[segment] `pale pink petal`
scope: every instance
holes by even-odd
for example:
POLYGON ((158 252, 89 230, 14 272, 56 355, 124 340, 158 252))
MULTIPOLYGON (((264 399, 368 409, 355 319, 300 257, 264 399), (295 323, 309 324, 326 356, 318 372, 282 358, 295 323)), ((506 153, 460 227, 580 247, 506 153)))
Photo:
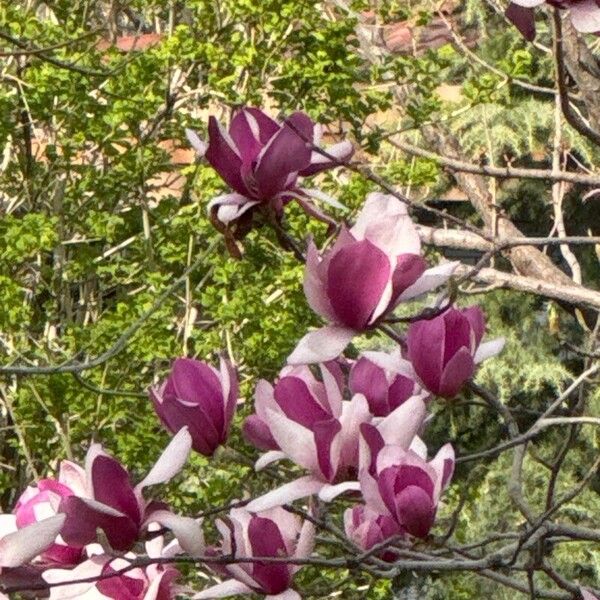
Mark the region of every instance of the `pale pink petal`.
POLYGON ((55 540, 62 528, 66 517, 62 513, 49 518, 29 525, 5 536, 0 541, 0 567, 17 567, 24 564, 47 549, 55 540))
POLYGON ((512 0, 513 3, 525 7, 530 8, 544 4, 545 0, 512 0))
POLYGON ((348 491, 361 491, 360 483, 357 481, 347 481, 336 485, 326 484, 321 490, 318 495, 319 499, 325 502, 331 502, 340 495, 348 491))
POLYGON ((295 551, 293 555, 294 558, 301 559, 309 557, 313 551, 315 543, 316 530, 314 524, 308 520, 304 520, 298 539, 295 551))
POLYGON ((261 203, 258 201, 249 201, 239 206, 225 205, 220 205, 217 214, 218 220, 224 224, 227 224, 239 218, 254 206, 261 203))
POLYGON ((415 298, 433 290, 446 283, 460 263, 458 262, 448 262, 426 270, 416 282, 405 290, 398 298, 398 302, 404 301, 415 298))
POLYGON ((192 596, 192 600, 206 600, 214 598, 223 598, 236 595, 241 595, 253 593, 252 589, 246 585, 233 579, 230 579, 206 589, 192 596))
POLYGON ((248 511, 257 512, 278 506, 281 506, 302 498, 318 493, 325 483, 311 476, 306 476, 288 483, 252 501, 245 507, 248 511))
POLYGON ((265 468, 274 462, 287 458, 286 453, 281 451, 274 450, 272 451, 267 451, 256 461, 254 466, 256 471, 259 471, 265 468))
POLYGON ((415 436, 413 440, 410 445, 409 449, 413 452, 418 456, 424 460, 428 460, 427 459, 428 450, 426 445, 423 441, 419 436, 415 436))
MULTIPOLYGON (((43 572, 42 577, 47 583, 59 583, 94 577, 101 575, 104 565, 112 559, 106 555, 101 556, 97 556, 78 565, 72 569, 48 569, 43 572)), ((106 597, 98 591, 93 580, 92 582, 78 583, 58 586, 50 588, 50 600, 96 600, 105 599, 106 597)))
POLYGON ((307 334, 301 339, 292 353, 288 358, 288 364, 309 364, 319 362, 325 362, 335 359, 340 355, 356 334, 355 331, 346 327, 335 325, 330 325, 311 332, 307 334))
POLYGON ((311 240, 308 245, 306 257, 303 285, 305 295, 308 303, 312 310, 326 319, 332 322, 335 318, 335 314, 327 294, 325 281, 321 278, 320 260, 318 251, 315 245, 311 240))
POLYGON ((186 462, 191 449, 192 439, 188 431, 187 427, 183 427, 172 439, 155 464, 147 475, 136 487, 136 491, 140 491, 145 487, 167 482, 178 473, 180 472, 186 462))
POLYGON ((184 551, 193 556, 201 556, 205 550, 205 544, 202 530, 198 522, 194 518, 179 516, 167 510, 159 510, 151 513, 148 519, 147 523, 153 522, 170 529, 184 551))
POLYGON ((87 495, 87 483, 85 470, 80 466, 68 460, 63 460, 60 465, 58 481, 71 489, 76 495, 83 496, 87 495))
POLYGON ((196 132, 191 129, 185 128, 185 133, 188 140, 197 153, 200 157, 204 156, 209 145, 199 137, 196 132))
POLYGON ((303 600, 299 593, 292 589, 288 589, 283 592, 279 594, 275 595, 267 595, 264 600, 303 600))
POLYGON ((504 347, 505 343, 505 338, 498 338, 496 339, 481 343, 475 353, 473 360, 477 364, 500 353, 504 347))
POLYGON ((394 444, 407 449, 422 425, 426 415, 426 407, 422 398, 418 396, 413 396, 407 400, 387 416, 382 419, 376 426, 383 439, 386 444, 394 444))
POLYGON ((595 33, 600 32, 600 8, 595 0, 579 0, 581 1, 569 4, 573 26, 579 31, 583 33, 595 33))
POLYGON ((315 473, 320 472, 314 436, 312 431, 285 416, 278 411, 272 410, 268 410, 267 423, 274 439, 283 453, 297 464, 315 473))
POLYGON ((393 196, 375 192, 368 195, 355 223, 350 231, 358 240, 367 239, 388 255, 389 258, 395 260, 400 254, 420 254, 421 242, 416 228, 407 211, 406 205, 393 196))

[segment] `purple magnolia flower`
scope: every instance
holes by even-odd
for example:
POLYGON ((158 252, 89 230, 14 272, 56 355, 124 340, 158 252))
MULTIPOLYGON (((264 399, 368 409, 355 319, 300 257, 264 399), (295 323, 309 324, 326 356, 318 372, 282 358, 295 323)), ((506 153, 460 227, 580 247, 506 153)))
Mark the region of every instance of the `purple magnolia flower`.
POLYGON ((535 38, 536 33, 535 18, 533 8, 546 3, 561 9, 569 9, 571 20, 575 29, 583 33, 600 33, 600 0, 512 0, 507 9, 506 16, 519 30, 525 38, 531 41, 535 38))
POLYGON ((431 320, 423 320, 413 323, 408 330, 408 352, 410 360, 416 373, 426 388, 436 395, 451 399, 458 393, 465 382, 473 376, 477 364, 487 358, 494 356, 500 352, 505 344, 503 338, 481 343, 485 328, 485 319, 482 311, 477 305, 462 310, 451 308, 431 320))
MULTIPOLYGON (((279 506, 255 515, 244 509, 231 509, 227 520, 217 520, 216 524, 222 537, 221 553, 241 558, 260 557, 271 557, 303 559, 309 556, 313 550, 315 535, 314 526, 308 521, 304 521, 279 506)), ((300 600, 300 596, 290 588, 294 574, 301 567, 282 563, 268 563, 264 562, 247 563, 241 562, 223 567, 218 571, 232 578, 194 595, 195 600, 200 600, 252 593, 265 594, 267 599, 278 600, 300 600)))
POLYGON ((353 365, 350 371, 349 386, 352 394, 360 393, 365 396, 372 414, 379 417, 386 416, 414 395, 427 396, 426 392, 423 392, 417 382, 417 378, 410 362, 402 358, 400 349, 391 353, 375 352, 364 352, 361 356, 353 365))
POLYGON ((451 445, 447 444, 441 448, 433 460, 427 462, 427 449, 420 438, 415 438, 409 449, 394 445, 386 445, 371 425, 363 425, 361 429, 361 466, 360 479, 361 489, 366 505, 376 512, 394 519, 404 533, 421 538, 425 538, 433 525, 441 492, 448 486, 454 470, 454 451, 451 445))
POLYGON ((304 291, 311 308, 329 322, 327 326, 304 336, 288 360, 289 364, 305 364, 330 360, 339 355, 355 335, 372 328, 401 302, 417 297, 444 283, 456 268, 457 263, 448 263, 429 269, 420 254, 420 238, 404 204, 392 196, 372 192, 368 197, 353 228, 342 229, 333 247, 320 255, 312 241, 308 248, 304 280, 304 291))
POLYGON ((307 366, 284 369, 280 378, 274 387, 265 381, 260 381, 256 391, 256 418, 245 425, 246 438, 258 441, 258 445, 264 448, 269 443, 278 449, 271 449, 258 459, 255 467, 260 470, 272 462, 287 458, 306 469, 310 474, 282 486, 254 500, 247 505, 248 510, 262 510, 317 493, 325 502, 344 492, 360 489, 356 480, 359 463, 359 433, 361 424, 370 423, 388 443, 395 443, 407 448, 423 422, 426 410, 423 400, 417 396, 412 397, 382 419, 372 415, 365 397, 357 393, 349 400, 343 400, 343 387, 339 376, 330 364, 321 366, 322 381, 317 381, 307 366))
POLYGON ((340 206, 336 201, 315 190, 309 190, 299 187, 298 178, 310 176, 334 167, 350 158, 353 152, 352 146, 347 140, 325 150, 335 161, 311 149, 320 143, 321 129, 303 112, 296 112, 281 123, 276 122, 259 109, 247 107, 238 111, 232 118, 228 132, 211 115, 208 126, 209 143, 204 143, 192 130, 187 130, 188 138, 199 154, 204 156, 221 177, 234 191, 214 198, 209 205, 209 209, 216 208, 218 220, 226 224, 238 219, 247 211, 258 205, 269 204, 277 213, 281 213, 284 204, 294 197, 306 211, 316 216, 322 216, 312 205, 312 199, 322 200, 340 206))
MULTIPOLYGON (((85 472, 77 465, 69 461, 62 461, 58 479, 43 479, 27 488, 19 498, 14 510, 17 526, 21 528, 58 514, 60 504, 63 499, 75 495, 85 495, 85 472)), ((82 547, 69 547, 59 535, 54 544, 42 553, 40 558, 45 562, 61 564, 77 564, 82 557, 82 547)))
MULTIPOLYGON (((379 514, 365 505, 361 505, 347 509, 344 514, 344 525, 346 536, 362 550, 367 551, 388 539, 404 534, 403 530, 391 516, 379 514)), ((392 550, 386 549, 378 555, 384 560, 391 562, 397 558, 397 554, 392 550)))
POLYGON ((61 532, 66 518, 64 514, 57 514, 18 528, 16 516, 12 514, 0 514, 0 573, 4 570, 10 570, 24 565, 45 552, 52 546, 61 532))
POLYGON ((178 358, 173 363, 170 374, 164 382, 150 388, 149 394, 156 411, 164 426, 174 434, 183 427, 187 427, 192 439, 192 448, 204 456, 211 456, 219 445, 223 444, 227 439, 230 425, 235 411, 238 394, 238 383, 235 371, 228 361, 221 359, 219 371, 207 363, 187 358, 178 358))
MULTIPOLYGON (((181 573, 171 565, 152 564, 142 568, 131 569, 124 573, 107 576, 129 566, 138 557, 132 553, 128 553, 122 558, 115 558, 104 553, 100 545, 92 544, 86 548, 88 555, 88 559, 71 569, 54 568, 45 570, 42 575, 44 581, 53 584, 63 583, 65 585, 50 588, 50 600, 64 600, 76 598, 82 600, 172 600, 177 593, 173 582, 181 573), (91 580, 73 584, 67 584, 68 581, 91 580), (92 580, 99 577, 103 579, 92 580)), ((148 558, 172 558, 180 548, 173 542, 165 547, 161 535, 145 543, 148 558)))
POLYGON ((142 495, 145 487, 168 481, 182 469, 191 448, 191 438, 185 427, 175 436, 146 477, 136 486, 131 485, 129 473, 117 460, 106 453, 99 444, 93 444, 88 451, 84 469, 80 470, 82 494, 63 497, 57 510, 66 514, 66 519, 61 535, 67 545, 75 547, 83 547, 95 541, 98 528, 102 529, 111 547, 118 551, 128 551, 137 540, 142 530, 146 529, 152 521, 172 530, 182 547, 189 548, 192 553, 199 553, 200 530, 194 519, 177 516, 167 510, 164 504, 146 501, 142 495))

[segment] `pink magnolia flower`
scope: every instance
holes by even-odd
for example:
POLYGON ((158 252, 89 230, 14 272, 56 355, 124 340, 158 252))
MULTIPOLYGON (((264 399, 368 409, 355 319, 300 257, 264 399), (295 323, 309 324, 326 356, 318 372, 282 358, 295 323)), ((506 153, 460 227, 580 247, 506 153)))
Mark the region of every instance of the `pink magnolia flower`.
POLYGON ((146 477, 134 487, 131 483, 129 473, 117 460, 106 453, 99 444, 93 444, 88 451, 84 469, 77 467, 81 495, 70 495, 62 498, 58 510, 66 514, 66 520, 60 535, 69 546, 82 547, 96 540, 97 528, 102 529, 112 548, 119 551, 129 550, 150 522, 157 522, 172 530, 182 546, 193 552, 198 552, 199 528, 193 519, 177 516, 166 510, 164 504, 146 501, 142 495, 145 487, 169 481, 183 467, 191 448, 191 438, 185 427, 175 436, 146 477))
POLYGON ((20 567, 31 561, 51 547, 63 528, 66 518, 64 514, 57 514, 19 528, 16 516, 11 514, 0 514, 0 572, 20 567))
MULTIPOLYGON (((352 508, 347 509, 344 514, 344 526, 346 536, 356 545, 363 550, 367 551, 379 544, 396 536, 403 535, 404 531, 390 515, 377 513, 365 505, 359 505, 352 508)), ((377 555, 383 559, 392 562, 398 557, 393 550, 386 549, 377 555)))
POLYGON ((361 356, 353 365, 350 371, 349 386, 352 394, 361 393, 366 397, 372 415, 381 417, 386 416, 411 397, 416 395, 427 396, 427 393, 422 391, 417 381, 417 377, 410 362, 402 358, 400 348, 390 353, 378 352, 364 352, 361 356))
MULTIPOLYGON (((172 583, 180 574, 178 570, 169 564, 151 564, 146 567, 129 569, 123 573, 118 573, 121 569, 126 569, 137 556, 128 552, 122 559, 106 555, 98 544, 92 544, 86 548, 88 559, 71 569, 54 568, 45 570, 42 575, 44 581, 54 584, 63 583, 65 584, 50 588, 50 600, 172 600, 178 591, 172 583), (69 581, 97 578, 97 580, 68 584, 69 581)), ((182 550, 175 541, 165 547, 162 535, 146 542, 146 550, 148 558, 171 558, 182 550)))
POLYGON ((535 37, 536 33, 535 18, 533 8, 546 3, 561 9, 569 9, 571 20, 575 29, 583 33, 600 33, 600 0, 512 0, 506 12, 506 16, 516 26, 526 39, 532 41, 535 37))
POLYGON ((173 363, 170 374, 164 382, 150 388, 149 394, 159 418, 167 429, 173 433, 178 432, 183 426, 187 427, 192 439, 192 448, 204 456, 211 456, 219 445, 226 441, 238 398, 238 383, 235 371, 227 360, 220 359, 220 371, 205 362, 186 358, 178 358, 173 363))
POLYGON ((598 600, 598 598, 592 593, 588 590, 584 588, 579 589, 583 599, 584 600, 598 600))
MULTIPOLYGON (((227 520, 217 520, 216 524, 222 537, 221 555, 239 558, 265 557, 302 559, 310 556, 314 546, 315 532, 314 526, 308 521, 304 521, 279 506, 254 515, 246 509, 231 509, 227 520)), ((240 594, 258 593, 266 595, 267 599, 278 600, 300 600, 300 596, 290 588, 294 574, 301 566, 280 563, 258 562, 240 562, 224 565, 219 571, 232 578, 205 590, 193 596, 195 600, 218 598, 240 594)))
POLYGON ((279 124, 259 109, 247 107, 238 111, 233 118, 227 131, 211 115, 208 126, 209 143, 205 143, 192 130, 187 130, 188 138, 199 154, 204 156, 222 178, 235 191, 213 198, 208 208, 216 207, 218 220, 226 224, 238 219, 247 211, 258 205, 269 203, 277 213, 281 213, 284 204, 294 197, 307 212, 320 214, 312 205, 312 198, 338 204, 320 192, 299 187, 297 178, 310 176, 324 170, 329 169, 350 158, 353 152, 352 146, 347 140, 329 148, 325 151, 337 160, 333 161, 312 149, 312 144, 319 145, 322 130, 304 113, 298 111, 279 124))
POLYGON ((359 463, 359 432, 361 424, 370 423, 388 443, 396 443, 408 448, 425 417, 425 405, 421 397, 413 396, 384 418, 377 418, 372 415, 365 397, 356 393, 351 400, 343 400, 341 380, 336 377, 330 365, 321 365, 322 381, 317 381, 307 366, 284 369, 281 377, 274 387, 264 380, 257 385, 255 406, 260 428, 254 423, 246 424, 246 437, 262 440, 272 439, 278 449, 268 451, 257 460, 256 468, 261 469, 272 462, 288 458, 311 473, 276 489, 248 503, 247 509, 253 511, 262 510, 317 493, 326 502, 343 492, 360 489, 356 479, 359 463))
POLYGON ((304 336, 288 359, 289 364, 304 364, 331 360, 338 356, 355 335, 372 328, 401 302, 417 297, 443 284, 456 268, 457 263, 448 263, 429 269, 420 254, 420 238, 404 204, 392 196, 372 192, 367 198, 354 226, 349 229, 343 228, 333 246, 320 255, 312 241, 308 248, 304 280, 304 291, 311 308, 329 322, 327 326, 304 336))
POLYGON ((504 339, 500 338, 482 343, 485 326, 485 319, 480 307, 473 306, 462 310, 451 308, 435 318, 412 323, 408 331, 408 352, 410 360, 416 373, 427 389, 439 396, 451 398, 457 394, 465 382, 473 376, 477 364, 487 358, 494 356, 500 352, 504 345, 504 339))
POLYGON ((366 505, 379 514, 391 516, 405 533, 422 538, 427 536, 434 522, 441 493, 448 486, 454 470, 454 451, 451 445, 447 444, 441 448, 433 460, 427 462, 427 448, 420 438, 415 438, 409 449, 396 445, 386 444, 371 425, 362 425, 361 430, 361 464, 360 479, 361 489, 366 505))

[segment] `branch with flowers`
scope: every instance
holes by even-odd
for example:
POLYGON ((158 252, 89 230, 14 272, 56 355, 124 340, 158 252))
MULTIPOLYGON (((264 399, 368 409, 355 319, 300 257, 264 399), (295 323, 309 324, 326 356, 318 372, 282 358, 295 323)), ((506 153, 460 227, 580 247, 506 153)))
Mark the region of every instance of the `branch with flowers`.
MULTIPOLYGON (((202 515, 179 515, 147 489, 173 481, 193 451, 209 459, 229 441, 240 396, 237 369, 224 354, 217 365, 186 357, 174 358, 168 376, 147 391, 157 416, 172 438, 147 475, 134 484, 129 470, 99 444, 90 445, 83 464, 62 460, 57 475, 35 481, 22 492, 10 514, 0 515, 0 593, 59 599, 168 600, 180 596, 198 600, 256 593, 272 600, 296 600, 303 594, 295 576, 304 567, 365 574, 372 578, 399 581, 401 576, 468 572, 534 598, 593 600, 600 592, 565 578, 553 563, 553 548, 578 541, 600 542, 600 529, 572 522, 563 509, 588 486, 600 467, 598 457, 567 492, 557 493, 556 483, 581 427, 598 427, 600 419, 589 413, 589 391, 598 378, 597 323, 583 356, 584 370, 556 397, 548 398, 525 418, 491 391, 472 381, 480 365, 503 351, 506 341, 486 337, 486 316, 479 305, 458 307, 461 288, 485 272, 495 282, 489 260, 502 253, 516 266, 535 255, 537 274, 558 269, 537 248, 545 245, 598 244, 597 236, 526 237, 507 219, 502 225, 474 176, 522 176, 510 168, 477 168, 453 155, 439 160, 457 172, 487 226, 482 230, 457 217, 447 218, 463 229, 427 229, 414 222, 415 203, 383 180, 383 192, 369 192, 353 222, 338 223, 326 207, 344 209, 343 198, 335 198, 305 183, 318 174, 340 167, 365 173, 350 162, 354 149, 348 140, 321 149, 322 129, 301 111, 279 122, 257 107, 239 108, 226 128, 210 116, 207 141, 189 129, 187 139, 233 191, 213 198, 207 208, 232 257, 244 260, 239 246, 258 221, 273 226, 283 251, 292 251, 304 264, 303 292, 309 305, 325 324, 309 332, 299 331, 297 344, 275 379, 255 381, 253 411, 240 426, 243 437, 257 450, 254 470, 268 474, 280 460, 294 465, 293 476, 275 477, 266 493, 241 496, 202 515), (507 492, 522 521, 514 531, 482 532, 480 541, 466 544, 454 538, 454 528, 467 499, 451 496, 456 467, 491 460, 505 460, 507 492), (462 452, 444 411, 464 393, 503 425, 503 440, 473 453, 462 452), (531 503, 523 466, 537 439, 560 427, 566 432, 551 459, 536 457, 550 473, 545 505, 531 503), (313 239, 297 240, 286 229, 286 209, 293 201, 311 218, 327 225, 330 240, 319 248, 313 239), (485 253, 473 268, 448 260, 428 261, 422 250, 423 241, 437 247, 471 245, 485 253), (389 337, 391 351, 347 351, 357 339, 377 333, 389 337), (447 431, 447 441, 432 448, 424 441, 432 427, 447 431), (408 306, 411 316, 395 314, 408 306), (438 517, 451 509, 450 519, 438 517)), ((156 309, 204 261, 201 255, 122 336, 114 347, 95 359, 43 366, 19 364, 1 366, 2 373, 21 376, 83 371, 115 357, 156 309)), ((563 295, 538 287, 533 293, 563 301, 574 310, 598 311, 597 293, 564 275, 563 295)), ((600 9, 595 1, 554 3, 556 24, 560 24, 558 10, 566 8, 579 31, 600 31, 600 9)), ((535 35, 532 7, 544 3, 521 0, 511 3, 507 15, 529 39, 535 35)), ((594 184, 597 178, 555 170, 534 176, 554 183, 594 184)), ((558 81, 564 116, 571 106, 558 81)), ((404 144, 408 153, 432 153, 404 144)))

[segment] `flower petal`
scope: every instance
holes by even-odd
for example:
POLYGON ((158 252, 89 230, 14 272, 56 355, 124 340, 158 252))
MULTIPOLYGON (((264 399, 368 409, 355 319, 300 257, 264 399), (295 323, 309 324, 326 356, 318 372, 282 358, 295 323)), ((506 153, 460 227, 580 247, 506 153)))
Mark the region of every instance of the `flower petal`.
POLYGON ((260 497, 252 501, 245 507, 248 511, 257 512, 290 503, 296 500, 318 493, 325 483, 312 476, 304 476, 267 493, 260 497))
POLYGON ((175 435, 145 478, 135 487, 138 492, 145 487, 167 482, 178 473, 180 472, 186 462, 191 449, 192 439, 186 427, 184 427, 175 435))
POLYGON ((400 302, 415 298, 431 291, 445 284, 460 263, 458 262, 448 262, 426 270, 417 281, 402 292, 397 299, 400 302))
POLYGON ((0 567, 18 567, 29 561, 52 545, 64 526, 66 518, 65 514, 58 514, 52 517, 37 522, 6 535, 0 539, 0 567))
POLYGON ((391 266, 387 255, 368 240, 363 240, 347 246, 339 250, 331 260, 327 274, 327 294, 335 312, 337 321, 356 330, 362 330, 367 326, 387 287, 391 296, 391 286, 387 286, 391 280, 391 266))
POLYGON ((506 341, 503 337, 481 343, 474 356, 474 360, 475 364, 478 364, 484 360, 495 356, 500 353, 503 349, 506 341))
POLYGON ((356 334, 354 330, 346 327, 335 325, 330 325, 310 332, 303 337, 298 343, 295 349, 288 358, 287 362, 292 365, 318 363, 332 360, 338 357, 356 334))

